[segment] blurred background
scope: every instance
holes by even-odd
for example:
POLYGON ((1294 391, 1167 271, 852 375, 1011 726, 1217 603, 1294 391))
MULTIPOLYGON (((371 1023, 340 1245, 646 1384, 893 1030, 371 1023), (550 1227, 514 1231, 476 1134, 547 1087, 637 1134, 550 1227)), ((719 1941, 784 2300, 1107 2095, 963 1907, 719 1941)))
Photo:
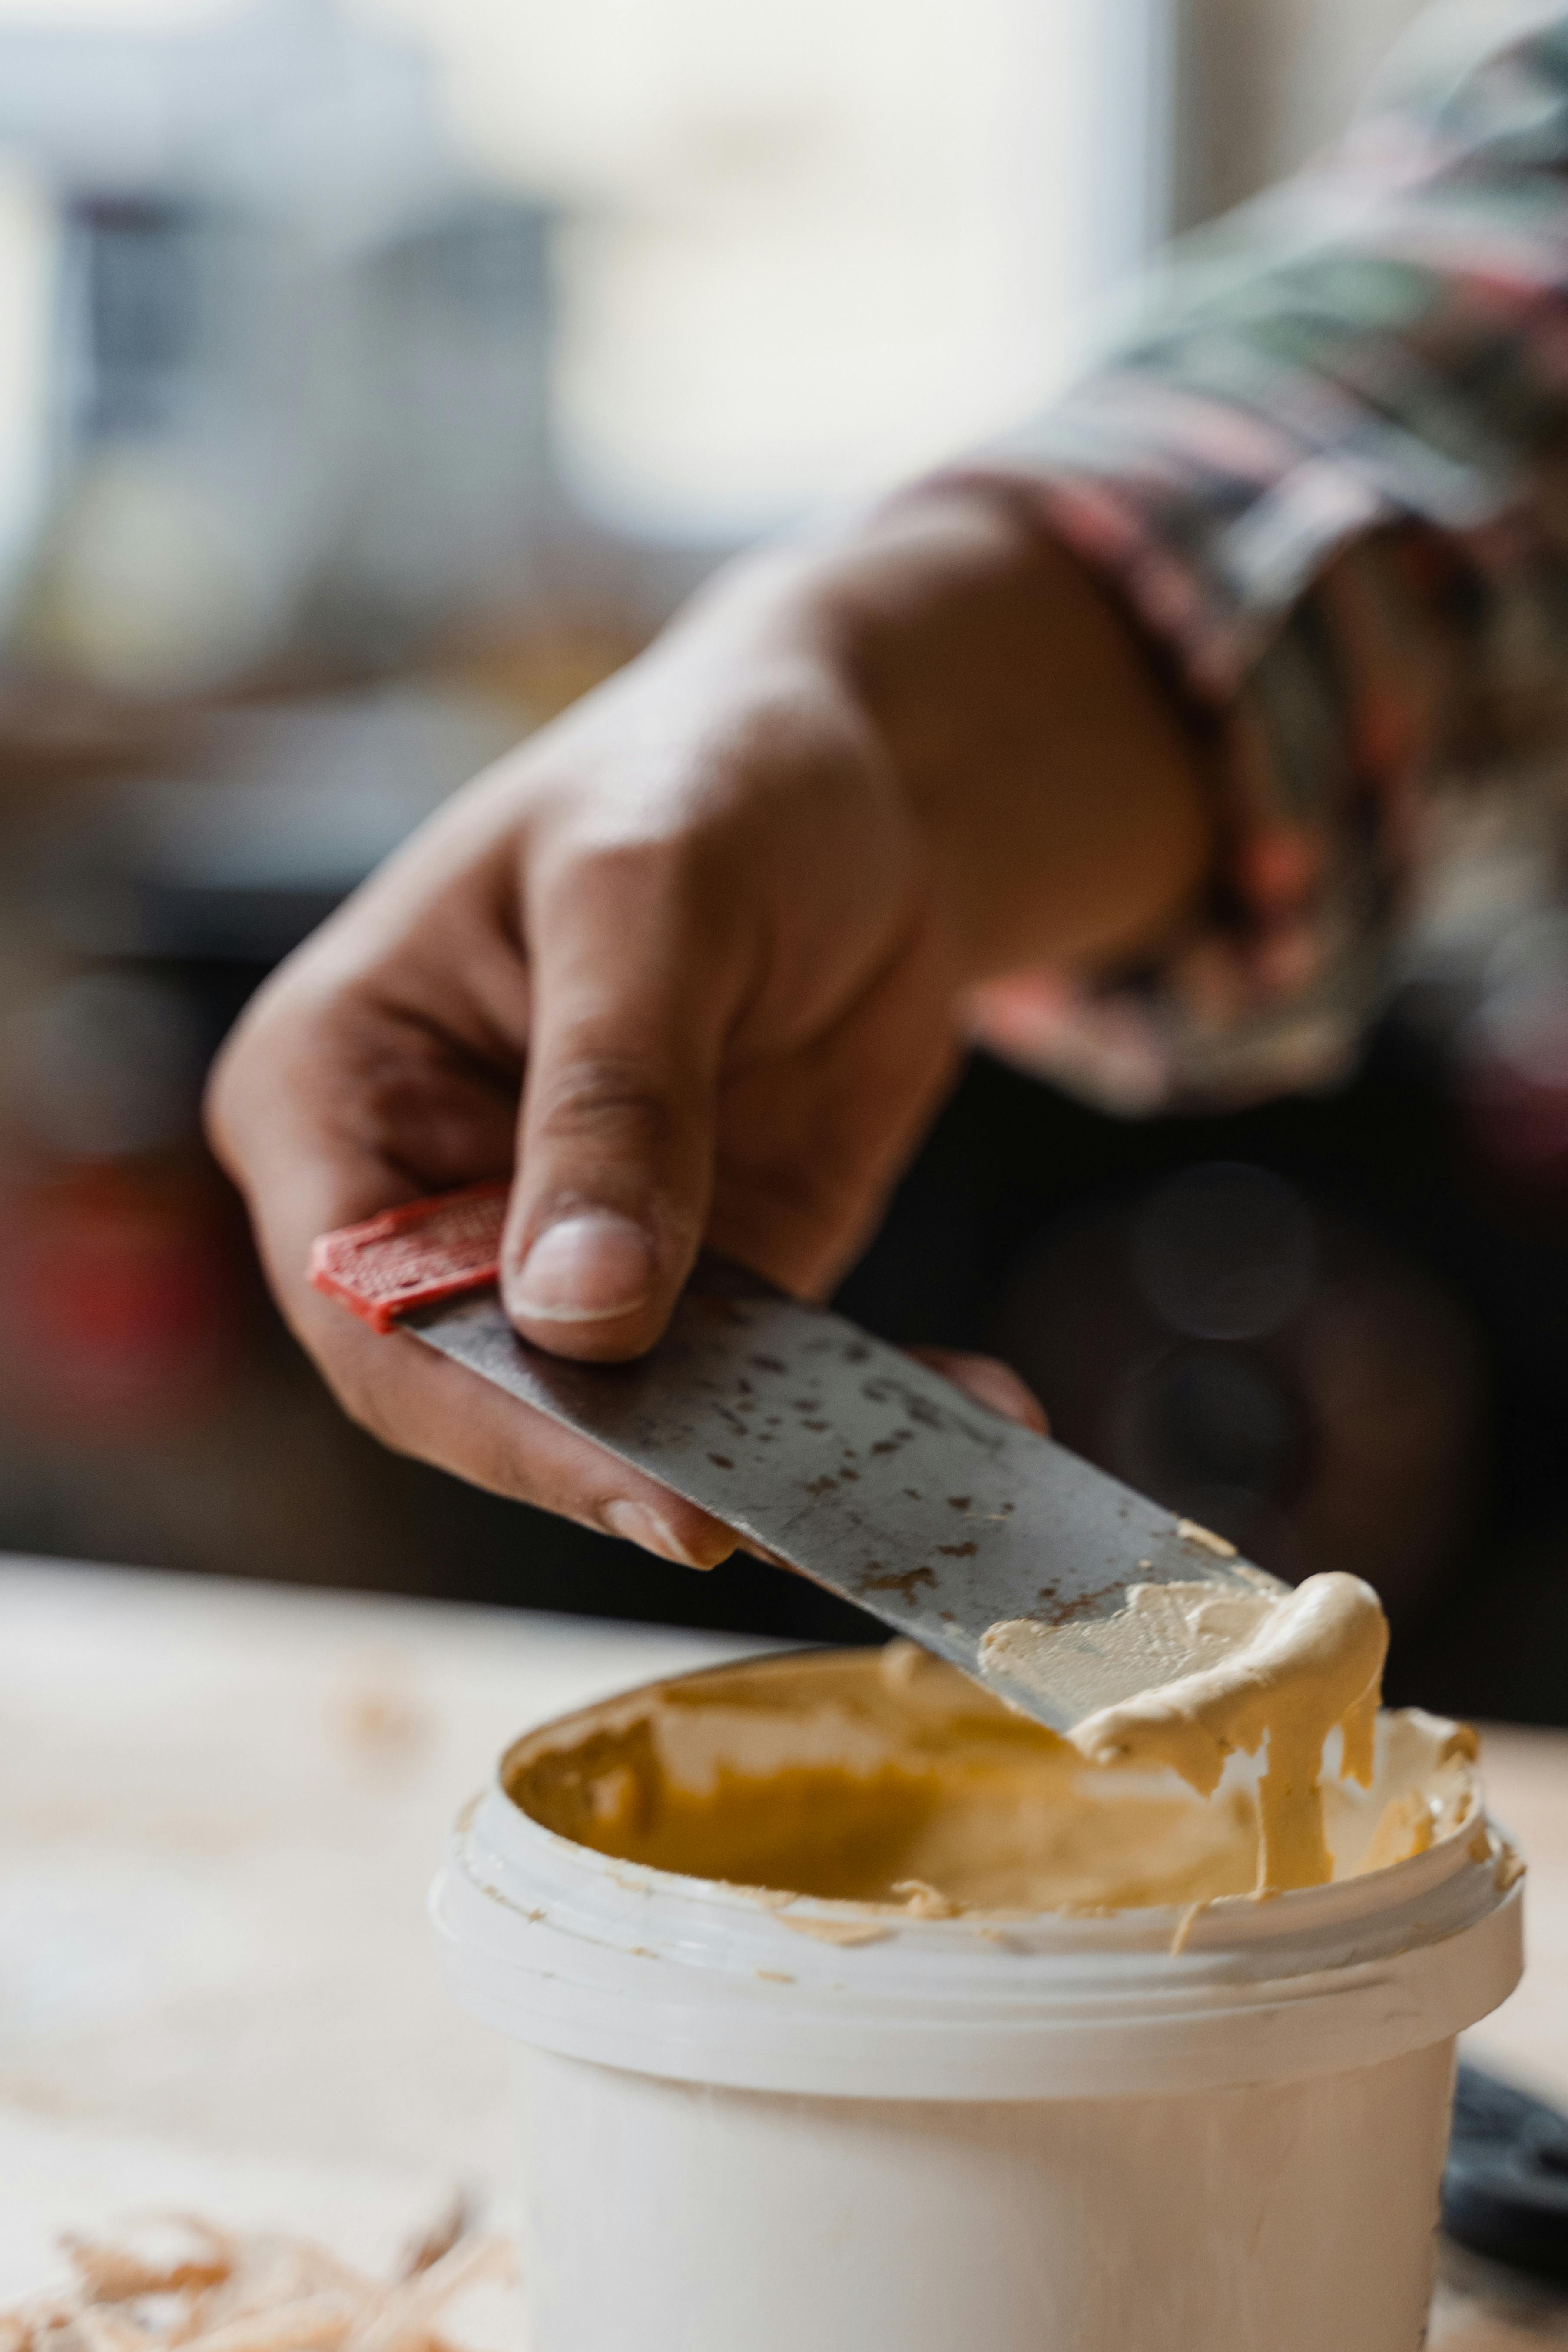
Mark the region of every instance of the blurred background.
MULTIPOLYGON (((636 650, 709 567, 740 546, 1019 419, 1073 368, 1102 303, 1152 242, 1245 196, 1330 137, 1413 7, 1398 0, 0 0, 0 1549, 852 1639, 872 1629, 801 1582, 745 1562, 694 1578, 385 1455, 342 1420, 268 1308, 236 1203, 203 1150, 195 1115, 205 1065, 262 976, 443 794, 636 650)), ((1396 1621, 1395 1695, 1461 1710, 1568 1723, 1568 918, 1558 910, 1565 844, 1498 797, 1459 829, 1361 1075, 1345 1090, 1220 1119, 1122 1124, 977 1060, 844 1293, 848 1308, 894 1338, 994 1348, 1035 1382, 1066 1440, 1290 1574, 1344 1566, 1379 1584, 1396 1621)))

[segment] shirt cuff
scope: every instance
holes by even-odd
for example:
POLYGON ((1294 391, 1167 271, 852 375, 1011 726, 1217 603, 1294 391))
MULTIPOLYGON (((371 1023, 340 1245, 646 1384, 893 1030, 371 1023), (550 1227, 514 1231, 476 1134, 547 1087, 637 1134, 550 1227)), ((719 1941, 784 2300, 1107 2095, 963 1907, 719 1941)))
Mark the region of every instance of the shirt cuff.
POLYGON ((970 1009, 977 1042, 1118 1113, 1228 1106, 1342 1077, 1381 997, 1419 850, 1422 782, 1450 729, 1457 609, 1464 601, 1465 566, 1441 534, 1362 499, 1313 457, 1266 480, 1263 470, 1289 454, 1236 413, 1161 399, 1158 386, 1142 386, 1134 435, 1118 458, 1100 424, 1098 467, 1038 456, 969 469, 1028 501, 1042 528, 1096 572, 1121 604, 1192 718, 1213 795, 1216 855, 1208 887, 1189 919, 1135 965, 1093 975, 1042 971, 976 991, 970 1009), (1243 520, 1252 572, 1226 552, 1243 520))

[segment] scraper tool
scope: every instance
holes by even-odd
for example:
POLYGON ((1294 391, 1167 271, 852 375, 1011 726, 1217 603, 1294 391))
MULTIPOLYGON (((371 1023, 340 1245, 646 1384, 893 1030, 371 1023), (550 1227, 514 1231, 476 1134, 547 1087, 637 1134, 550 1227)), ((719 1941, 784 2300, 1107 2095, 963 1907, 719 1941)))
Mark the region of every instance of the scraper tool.
POLYGON ((635 1362, 584 1364, 552 1356, 520 1339, 504 1316, 495 1284, 508 1186, 497 1182, 409 1204, 320 1239, 312 1251, 310 1280, 381 1331, 400 1329, 673 1488, 764 1550, 936 1653, 1059 1731, 1177 1670, 1115 1624, 1133 1584, 1207 1583, 1219 1594, 1286 1590, 1214 1536, 1142 1497, 1053 1441, 985 1412, 938 1375, 834 1312, 788 1297, 737 1265, 707 1255, 700 1262, 658 1345, 635 1362), (1046 1675, 1020 1683, 984 1653, 990 1628, 1023 1618, 1063 1631, 1046 1675))

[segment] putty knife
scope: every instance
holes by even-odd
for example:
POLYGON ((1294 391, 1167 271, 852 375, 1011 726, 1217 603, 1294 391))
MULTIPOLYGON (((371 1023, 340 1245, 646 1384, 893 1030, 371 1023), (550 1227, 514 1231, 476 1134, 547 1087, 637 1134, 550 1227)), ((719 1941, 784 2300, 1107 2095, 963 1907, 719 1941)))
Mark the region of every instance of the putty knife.
POLYGON ((1058 1730, 1175 1671, 1117 1634, 1129 1585, 1206 1582, 1221 1594, 1285 1590, 1215 1537, 1142 1497, 1056 1443, 986 1412, 940 1376, 831 1311, 790 1298, 724 1259, 702 1257, 659 1344, 633 1363, 589 1365, 559 1359, 521 1340, 506 1319, 494 1285, 507 1186, 494 1183, 412 1204, 320 1239, 312 1251, 311 1281, 381 1330, 400 1329, 673 1488, 766 1551, 954 1664, 1058 1730), (1044 1688, 983 1664, 984 1637, 995 1623, 1022 1618, 1063 1630, 1044 1688))

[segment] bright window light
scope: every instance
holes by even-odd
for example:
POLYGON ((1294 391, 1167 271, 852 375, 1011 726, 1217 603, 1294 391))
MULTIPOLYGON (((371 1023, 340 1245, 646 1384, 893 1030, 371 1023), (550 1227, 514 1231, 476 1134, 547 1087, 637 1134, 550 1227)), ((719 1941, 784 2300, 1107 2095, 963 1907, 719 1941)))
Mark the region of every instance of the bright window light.
POLYGON ((694 541, 742 538, 826 500, 852 497, 1013 421, 1060 381, 1079 345, 1085 307, 1161 225, 1164 178, 1162 0, 357 0, 363 12, 419 27, 442 59, 450 122, 489 172, 560 200, 563 330, 554 371, 558 445, 578 492, 620 527, 694 541))
MULTIPOLYGON (((577 496, 619 529, 700 544, 740 540, 826 502, 853 498, 1014 422, 1058 384, 1080 348, 1085 310, 1162 226, 1165 209, 1163 24, 1170 0, 0 0, 0 26, 123 37, 139 30, 166 42, 242 14, 302 37, 348 17, 423 41, 433 61, 447 129, 471 166, 556 206, 560 330, 552 360, 554 444, 577 496)), ((34 268, 34 230, 0 187, 0 304, 10 320, 37 307, 15 275, 34 268)), ((4 477, 30 396, 26 350, 0 356, 0 533, 8 527, 4 477)))
POLYGON ((46 483, 49 430, 47 364, 56 234, 52 210, 34 180, 21 166, 0 157, 0 581, 12 577, 16 561, 36 525, 46 483))

